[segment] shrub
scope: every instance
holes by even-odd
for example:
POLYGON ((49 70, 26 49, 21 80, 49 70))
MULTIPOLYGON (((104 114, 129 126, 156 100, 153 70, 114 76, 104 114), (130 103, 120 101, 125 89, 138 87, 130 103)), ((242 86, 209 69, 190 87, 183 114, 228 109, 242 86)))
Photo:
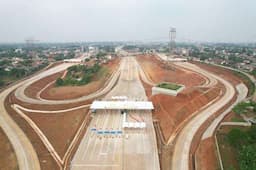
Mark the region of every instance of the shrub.
POLYGON ((65 85, 64 84, 64 83, 63 79, 59 78, 56 80, 56 85, 59 86, 65 85))

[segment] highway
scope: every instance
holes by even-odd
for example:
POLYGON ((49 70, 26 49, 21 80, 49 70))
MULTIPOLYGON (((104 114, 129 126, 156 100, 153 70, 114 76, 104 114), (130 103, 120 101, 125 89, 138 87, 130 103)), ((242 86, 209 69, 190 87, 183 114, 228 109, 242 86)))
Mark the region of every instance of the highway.
MULTIPOLYGON (((93 118, 85 135, 82 140, 76 153, 71 163, 71 170, 80 170, 84 169, 89 170, 135 170, 140 169, 155 170, 159 170, 160 168, 158 157, 157 147, 155 133, 152 120, 152 113, 149 111, 127 111, 128 117, 131 121, 135 117, 146 122, 146 129, 122 129, 122 120, 123 118, 119 111, 113 110, 105 110, 103 111, 98 111, 94 113, 93 118), (109 134, 100 134, 96 131, 112 131, 119 132, 121 133, 109 134)), ((112 96, 127 96, 129 100, 147 100, 145 92, 139 78, 139 73, 140 67, 134 57, 125 57, 123 62, 120 67, 121 74, 117 84, 104 98, 104 100, 110 100, 112 96)))
MULTIPOLYGON (((11 92, 15 90, 15 94, 17 98, 23 101, 34 104, 54 104, 75 102, 85 100, 89 97, 87 96, 82 97, 75 100, 51 101, 43 101, 27 97, 24 93, 24 91, 28 86, 37 81, 43 78, 58 72, 65 70, 71 66, 75 63, 64 63, 49 69, 37 74, 36 76, 31 77, 12 86, 0 93, 0 125, 6 134, 12 145, 14 149, 18 161, 19 169, 24 170, 36 170, 40 169, 39 161, 36 153, 30 141, 24 133, 19 127, 12 119, 7 112, 4 106, 4 102, 7 97, 11 92)), ((111 79, 109 84, 104 88, 96 92, 96 95, 101 95, 107 92, 112 87, 114 83, 118 78, 118 72, 117 72, 111 79)), ((79 108, 85 107, 89 107, 85 105, 86 106, 81 106, 77 108, 73 108, 74 110, 79 108)), ((90 97, 95 97, 93 93, 90 97)), ((43 111, 38 111, 34 110, 34 112, 41 112, 43 111)), ((66 110, 61 110, 57 112, 62 112, 66 110)), ((52 113, 56 113, 55 111, 52 113)))
MULTIPOLYGON (((212 77, 219 81, 225 86, 226 90, 224 95, 217 101, 202 111, 198 113, 195 117, 190 120, 181 131, 178 136, 176 142, 174 146, 174 149, 172 161, 172 168, 173 170, 180 169, 185 170, 189 170, 189 163, 190 147, 193 140, 193 138, 197 132, 199 128, 209 117, 215 113, 221 108, 227 104, 232 99, 235 94, 235 90, 231 84, 227 81, 220 77, 216 75, 197 67, 198 68, 196 69, 202 73, 206 74, 211 77, 212 77)), ((181 63, 183 67, 190 69, 196 67, 195 65, 188 63, 181 63)), ((169 141, 172 142, 174 141, 169 141)))

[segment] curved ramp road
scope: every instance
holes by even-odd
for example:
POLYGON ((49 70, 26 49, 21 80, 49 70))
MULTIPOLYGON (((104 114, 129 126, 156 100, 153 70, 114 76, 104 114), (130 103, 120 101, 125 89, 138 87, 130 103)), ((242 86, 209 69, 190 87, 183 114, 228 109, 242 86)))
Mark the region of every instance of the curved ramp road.
POLYGON ((0 125, 4 131, 7 136, 13 147, 18 161, 18 165, 20 170, 40 170, 40 166, 38 158, 36 153, 32 145, 27 137, 24 133, 8 114, 5 108, 4 103, 4 102, 8 95, 10 93, 16 88, 22 84, 24 83, 22 82, 21 82, 3 91, 0 95, 0 125))
POLYGON ((29 79, 21 86, 15 91, 15 95, 19 100, 33 104, 66 104, 84 101, 90 99, 101 96, 102 95, 108 92, 113 87, 117 80, 120 74, 120 68, 114 73, 112 75, 107 83, 106 87, 103 88, 95 92, 85 96, 83 96, 79 98, 64 100, 55 100, 37 99, 31 98, 25 95, 24 91, 27 88, 32 84, 37 81, 43 78, 53 74, 64 70, 73 65, 75 65, 71 63, 65 63, 61 65, 60 65, 41 73, 37 76, 33 77, 29 79))
POLYGON ((179 66, 197 73, 200 75, 202 75, 204 77, 208 78, 207 82, 203 85, 200 86, 205 87, 211 87, 217 84, 218 83, 217 80, 218 79, 216 79, 212 76, 211 75, 213 74, 207 74, 210 73, 203 70, 199 67, 193 64, 189 63, 180 62, 176 62, 175 65, 179 66))
MULTIPOLYGON (((88 96, 84 96, 80 98, 69 100, 56 101, 54 100, 39 100, 30 98, 25 95, 24 92, 27 87, 33 83, 43 78, 62 71, 75 64, 73 63, 64 63, 49 69, 37 74, 37 75, 29 78, 21 82, 14 85, 0 93, 0 125, 8 137, 13 146, 18 161, 19 169, 22 170, 40 170, 40 164, 36 153, 30 141, 24 133, 19 127, 12 119, 7 112, 4 106, 4 102, 7 97, 11 92, 15 90, 15 96, 22 101, 34 104, 62 104, 82 101, 102 95, 109 91, 113 86, 119 77, 120 71, 115 72, 107 83, 106 82, 107 86, 88 96)), ((86 105, 64 110, 57 111, 53 111, 53 113, 57 113, 65 111, 69 111, 89 106, 90 105, 86 105)), ((29 111, 41 113, 45 111, 37 110, 31 110, 29 111)))
MULTIPOLYGON (((206 74, 214 78, 219 81, 225 86, 226 90, 225 94, 217 101, 196 115, 182 130, 177 138, 174 148, 172 163, 172 169, 175 170, 189 170, 189 158, 190 148, 193 138, 197 132, 199 128, 207 119, 221 108, 227 104, 233 97, 235 94, 235 90, 231 84, 229 82, 218 76, 208 72, 198 67, 197 69, 202 73, 206 74)), ((194 67, 192 64, 188 63, 184 63, 183 66, 186 67, 191 68, 189 67, 194 67)))
POLYGON ((234 106, 246 98, 248 92, 248 88, 242 83, 236 86, 236 87, 238 94, 236 101, 226 110, 216 118, 215 119, 207 129, 204 133, 202 137, 202 140, 207 138, 213 136, 215 130, 219 124, 224 118, 232 109, 234 106))
POLYGON ((13 104, 14 107, 20 109, 24 111, 35 113, 60 113, 72 111, 84 108, 87 108, 91 106, 91 104, 83 105, 67 109, 61 110, 56 110, 52 111, 48 110, 41 110, 29 109, 21 106, 17 104, 13 104))

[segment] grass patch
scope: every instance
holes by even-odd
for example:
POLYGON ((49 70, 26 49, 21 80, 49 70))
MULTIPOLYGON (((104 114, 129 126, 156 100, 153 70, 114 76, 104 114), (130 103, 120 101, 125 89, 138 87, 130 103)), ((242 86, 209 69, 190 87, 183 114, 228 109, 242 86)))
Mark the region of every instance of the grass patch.
POLYGON ((230 119, 232 120, 230 121, 235 122, 245 122, 243 118, 241 117, 234 117, 230 119))
POLYGON ((225 127, 220 130, 217 134, 217 137, 218 141, 224 169, 248 170, 256 169, 256 135, 255 130, 256 132, 256 126, 251 126, 253 127, 225 127))
POLYGON ((161 83, 157 85, 157 87, 164 88, 164 89, 177 90, 181 88, 182 86, 172 83, 161 83))
POLYGON ((108 77, 110 75, 110 71, 109 68, 105 67, 107 66, 102 66, 104 67, 101 67, 99 71, 97 72, 95 76, 95 80, 99 80, 103 78, 104 77, 108 77))
POLYGON ((256 103, 252 101, 247 101, 249 102, 241 102, 236 105, 233 109, 233 111, 237 114, 251 114, 249 113, 255 114, 256 110, 256 103))

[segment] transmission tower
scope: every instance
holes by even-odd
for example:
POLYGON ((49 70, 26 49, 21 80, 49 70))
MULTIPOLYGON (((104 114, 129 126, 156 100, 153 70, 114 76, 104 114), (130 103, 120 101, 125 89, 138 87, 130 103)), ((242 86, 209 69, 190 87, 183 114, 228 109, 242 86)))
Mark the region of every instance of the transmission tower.
POLYGON ((28 48, 30 48, 34 47, 35 43, 39 42, 39 40, 36 40, 32 37, 28 38, 25 40, 25 41, 28 48))
POLYGON ((169 61, 170 61, 170 57, 171 59, 173 54, 174 56, 175 50, 175 44, 176 32, 176 28, 171 27, 169 31, 169 38, 170 42, 169 43, 169 55, 167 55, 167 59, 165 65, 166 65, 165 78, 164 77, 165 81, 169 81, 168 73, 170 70, 175 71, 175 69, 169 61))
POLYGON ((176 44, 175 46, 176 32, 176 28, 171 27, 169 33, 170 46, 169 49, 170 55, 173 54, 174 54, 175 48, 176 44))

